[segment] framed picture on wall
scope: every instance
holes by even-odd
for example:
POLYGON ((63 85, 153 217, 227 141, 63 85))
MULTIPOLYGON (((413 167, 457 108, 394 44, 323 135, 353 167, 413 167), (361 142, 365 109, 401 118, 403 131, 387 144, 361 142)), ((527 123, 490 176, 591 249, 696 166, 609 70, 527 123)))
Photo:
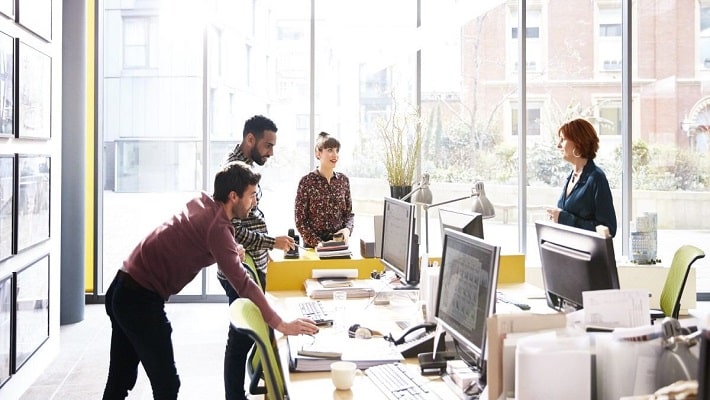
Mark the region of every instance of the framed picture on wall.
POLYGON ((14 155, 6 155, 0 154, 0 261, 10 257, 12 254, 14 233, 14 205, 15 175, 14 170, 15 164, 14 155))
POLYGON ((14 294, 14 318, 15 322, 14 343, 14 360, 13 373, 17 372, 25 363, 49 337, 49 255, 46 255, 13 274, 15 287, 14 294))
POLYGON ((47 41, 51 41, 52 37, 52 0, 33 0, 31 1, 18 1, 17 10, 17 21, 25 27, 47 41))
POLYGON ((51 58, 47 55, 19 40, 18 50, 17 81, 17 96, 18 118, 16 137, 21 138, 28 138, 49 139, 51 135, 51 58))
POLYGON ((15 0, 0 0, 0 13, 4 15, 9 18, 14 19, 15 15, 15 0))
POLYGON ((16 212, 17 221, 15 225, 16 239, 16 254, 29 247, 49 239, 50 231, 50 192, 51 186, 50 177, 51 161, 49 156, 43 155, 32 155, 18 154, 16 158, 15 174, 16 212))
POLYGON ((15 39, 0 31, 0 137, 5 136, 14 136, 14 112, 15 90, 14 78, 15 74, 15 39))
POLYGON ((8 275, 0 279, 0 388, 11 377, 11 365, 12 321, 12 296, 13 292, 12 275, 8 275))

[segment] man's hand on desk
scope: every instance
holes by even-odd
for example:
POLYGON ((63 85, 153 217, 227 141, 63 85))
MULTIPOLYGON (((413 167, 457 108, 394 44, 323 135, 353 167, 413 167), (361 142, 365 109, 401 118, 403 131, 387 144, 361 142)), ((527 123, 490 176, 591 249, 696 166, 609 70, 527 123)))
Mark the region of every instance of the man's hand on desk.
POLYGON ((290 322, 286 322, 284 321, 276 327, 276 331, 277 330, 285 335, 290 335, 309 334, 311 335, 319 333, 319 329, 312 320, 305 318, 298 318, 290 322))

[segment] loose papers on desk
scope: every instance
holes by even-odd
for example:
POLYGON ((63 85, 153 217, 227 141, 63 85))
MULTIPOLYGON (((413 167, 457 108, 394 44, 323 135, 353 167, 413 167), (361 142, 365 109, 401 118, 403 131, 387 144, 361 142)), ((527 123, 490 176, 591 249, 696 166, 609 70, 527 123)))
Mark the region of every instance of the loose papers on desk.
POLYGON ((331 362, 335 359, 354 362, 360 370, 380 364, 402 361, 403 357, 396 347, 392 343, 380 338, 364 339, 348 338, 346 333, 326 332, 324 331, 313 336, 304 335, 294 336, 287 336, 287 341, 289 356, 289 370, 294 371, 329 371, 331 362), (321 358, 304 354, 318 355, 322 354, 321 358), (336 354, 340 354, 339 359, 336 354))
POLYGON ((326 287, 317 279, 305 279, 304 284, 306 293, 310 298, 317 299, 331 299, 334 291, 345 291, 348 298, 364 298, 374 296, 375 291, 370 282, 370 280, 352 280, 352 284, 350 286, 342 287, 326 287))
POLYGON ((647 325, 649 321, 649 297, 647 291, 636 289, 612 289, 608 290, 586 291, 582 293, 583 297, 585 325, 606 328, 629 328, 647 325))

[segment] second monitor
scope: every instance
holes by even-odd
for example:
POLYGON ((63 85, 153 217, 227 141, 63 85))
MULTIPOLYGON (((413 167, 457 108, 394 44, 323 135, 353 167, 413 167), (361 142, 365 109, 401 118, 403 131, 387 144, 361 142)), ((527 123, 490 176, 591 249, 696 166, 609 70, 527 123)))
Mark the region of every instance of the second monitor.
POLYGON ((419 283, 420 275, 418 257, 418 237, 415 233, 415 205, 407 202, 389 197, 385 197, 384 203, 381 248, 381 261, 387 270, 394 272, 398 277, 407 284, 413 286, 419 283))
POLYGON ((471 235, 480 239, 484 239, 483 228, 483 221, 482 214, 474 212, 441 208, 439 211, 442 244, 444 239, 444 232, 446 228, 450 229, 471 235))
POLYGON ((583 308, 583 292, 592 290, 619 289, 619 281, 612 238, 604 236, 598 233, 547 221, 536 221, 536 227, 543 279, 548 306, 559 311, 577 310, 583 308))

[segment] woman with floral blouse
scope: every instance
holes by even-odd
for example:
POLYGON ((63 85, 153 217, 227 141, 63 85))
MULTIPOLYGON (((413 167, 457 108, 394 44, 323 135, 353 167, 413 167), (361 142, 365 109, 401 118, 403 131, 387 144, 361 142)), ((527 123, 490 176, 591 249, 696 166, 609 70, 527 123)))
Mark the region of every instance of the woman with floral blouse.
POLYGON ((342 239, 347 243, 353 228, 354 220, 354 215, 352 211, 352 202, 348 177, 341 173, 334 171, 339 158, 340 142, 325 132, 321 132, 316 142, 315 149, 315 154, 320 163, 316 169, 301 178, 297 191, 295 205, 295 212, 296 226, 306 247, 316 247, 325 241, 331 240, 335 237, 342 235, 342 239))

